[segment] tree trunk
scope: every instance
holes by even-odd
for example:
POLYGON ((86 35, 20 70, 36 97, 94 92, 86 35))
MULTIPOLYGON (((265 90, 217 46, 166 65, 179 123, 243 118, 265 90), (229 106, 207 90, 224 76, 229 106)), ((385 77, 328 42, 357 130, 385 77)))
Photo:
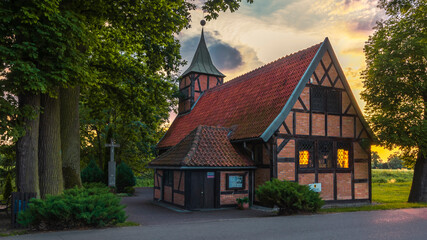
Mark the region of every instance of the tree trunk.
POLYGON ((82 185, 80 174, 80 150, 79 119, 79 98, 80 90, 79 86, 72 88, 62 88, 60 91, 60 118, 62 161, 62 169, 64 181, 64 187, 67 189, 82 185))
POLYGON ((17 184, 17 188, 19 192, 32 192, 36 193, 39 198, 40 196, 38 166, 38 143, 39 133, 40 101, 40 95, 38 94, 26 93, 19 96, 19 107, 21 110, 26 107, 30 107, 36 114, 32 117, 25 116, 23 121, 25 125, 25 135, 18 139, 16 148, 17 184))
POLYGON ((42 112, 40 116, 39 149, 39 176, 41 197, 44 198, 47 194, 56 195, 63 192, 63 180, 62 169, 61 148, 60 125, 60 109, 59 88, 56 92, 59 98, 52 98, 47 94, 43 94, 41 97, 42 112))
POLYGON ((421 153, 421 149, 418 155, 415 166, 413 180, 408 202, 427 202, 427 158, 421 153))

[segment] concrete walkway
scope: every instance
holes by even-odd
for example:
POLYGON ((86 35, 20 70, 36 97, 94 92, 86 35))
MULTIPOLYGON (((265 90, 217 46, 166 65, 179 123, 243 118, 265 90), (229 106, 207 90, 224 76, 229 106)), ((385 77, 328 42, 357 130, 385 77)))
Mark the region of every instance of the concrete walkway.
POLYGON ((379 211, 346 213, 309 215, 255 218, 246 218, 226 220, 199 221, 182 223, 173 223, 162 225, 157 225, 121 228, 113 228, 96 230, 53 232, 18 236, 5 239, 64 240, 76 239, 81 240, 113 240, 117 239, 130 240, 141 240, 145 239, 154 240, 164 240, 184 239, 188 240, 209 239, 218 239, 222 240, 233 239, 260 239, 264 240, 275 239, 290 239, 294 240, 305 239, 339 239, 358 240, 362 239, 389 240, 427 240, 427 208, 421 209, 410 209, 379 211))
POLYGON ((258 210, 244 210, 244 211, 233 208, 227 209, 221 209, 209 211, 183 211, 176 207, 177 211, 166 208, 153 203, 152 194, 152 188, 136 188, 136 196, 132 197, 126 197, 122 199, 122 203, 126 205, 126 212, 128 216, 128 221, 133 221, 145 226, 150 225, 157 225, 181 223, 206 221, 230 219, 242 218, 265 217, 273 216, 274 214, 258 210))

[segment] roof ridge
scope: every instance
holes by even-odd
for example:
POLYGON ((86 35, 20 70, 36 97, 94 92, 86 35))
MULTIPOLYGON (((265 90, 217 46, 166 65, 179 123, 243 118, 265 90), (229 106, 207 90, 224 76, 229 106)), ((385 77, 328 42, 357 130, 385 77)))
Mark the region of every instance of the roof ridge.
POLYGON ((216 91, 224 86, 227 86, 233 83, 241 82, 238 80, 244 79, 242 78, 257 71, 268 66, 270 66, 279 61, 287 58, 307 50, 314 47, 322 44, 324 42, 321 42, 319 43, 306 48, 279 58, 271 62, 265 64, 254 69, 250 71, 240 75, 230 80, 225 82, 222 84, 209 89, 205 91, 205 93, 209 92, 216 91), (216 90, 211 90, 211 89, 215 89, 216 90))
POLYGON ((190 149, 188 153, 184 159, 184 165, 191 161, 192 158, 196 152, 198 148, 198 144, 200 140, 201 136, 201 132, 203 128, 203 125, 199 125, 191 132, 186 136, 188 136, 194 133, 195 135, 191 144, 190 149))

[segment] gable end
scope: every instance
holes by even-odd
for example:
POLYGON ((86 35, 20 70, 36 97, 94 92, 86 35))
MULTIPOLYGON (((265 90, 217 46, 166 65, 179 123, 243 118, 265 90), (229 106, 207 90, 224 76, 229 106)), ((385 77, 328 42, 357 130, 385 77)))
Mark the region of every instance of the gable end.
POLYGON ((330 57, 332 61, 336 63, 336 69, 338 76, 342 76, 341 78, 342 84, 343 84, 351 103, 356 111, 356 115, 357 114, 362 124, 368 133, 371 140, 375 140, 375 136, 364 118, 362 113, 357 103, 344 74, 328 38, 325 38, 318 51, 294 90, 292 94, 279 114, 264 132, 261 137, 266 143, 285 120, 291 111, 293 107, 297 102, 299 98, 310 78, 313 74, 320 63, 325 53, 328 52, 330 57))

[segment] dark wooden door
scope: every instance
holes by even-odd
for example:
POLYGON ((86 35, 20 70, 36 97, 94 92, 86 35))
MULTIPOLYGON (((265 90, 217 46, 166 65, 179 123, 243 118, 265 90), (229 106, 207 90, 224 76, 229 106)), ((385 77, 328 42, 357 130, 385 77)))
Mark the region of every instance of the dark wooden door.
POLYGON ((202 172, 191 172, 191 208, 194 209, 203 208, 203 176, 202 172))
POLYGON ((209 177, 208 176, 207 172, 191 172, 191 209, 209 208, 214 208, 215 204, 215 178, 209 177))
POLYGON ((214 208, 215 206, 215 172, 204 172, 204 195, 203 193, 204 201, 204 208, 214 208))

